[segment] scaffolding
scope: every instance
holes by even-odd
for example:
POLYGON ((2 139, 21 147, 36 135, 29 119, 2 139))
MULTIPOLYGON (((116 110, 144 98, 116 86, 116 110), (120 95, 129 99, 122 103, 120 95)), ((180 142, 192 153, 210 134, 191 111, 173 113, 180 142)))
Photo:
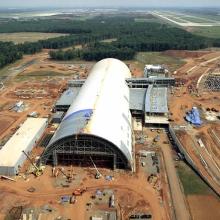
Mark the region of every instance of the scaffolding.
MULTIPOLYGON (((126 82, 130 89, 131 88, 146 88, 150 85, 152 84, 164 86, 174 86, 175 84, 175 78, 167 77, 158 77, 154 78, 128 78, 127 77, 126 82)), ((84 84, 85 80, 70 80, 68 83, 69 87, 72 87, 76 88, 76 87, 80 88, 84 84)))
POLYGON ((167 87, 176 85, 175 84, 175 80, 174 78, 162 77, 159 77, 155 78, 132 78, 126 79, 127 85, 131 88, 147 88, 148 86, 153 84, 154 85, 162 86, 167 87))
POLYGON ((80 135, 75 135, 67 137, 64 139, 59 140, 52 145, 47 147, 44 152, 41 158, 41 163, 46 164, 51 164, 55 166, 59 164, 68 165, 91 166, 91 161, 90 157, 92 156, 93 160, 97 167, 108 167, 114 169, 131 169, 131 164, 123 153, 115 145, 108 141, 96 136, 91 135, 79 134, 80 135))

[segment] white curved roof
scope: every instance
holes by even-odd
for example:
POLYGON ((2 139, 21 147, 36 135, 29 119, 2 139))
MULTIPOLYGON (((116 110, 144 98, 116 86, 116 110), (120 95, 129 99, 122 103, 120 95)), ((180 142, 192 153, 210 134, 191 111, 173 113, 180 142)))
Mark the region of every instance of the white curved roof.
POLYGON ((116 145, 125 155, 130 162, 132 158, 132 139, 131 116, 129 108, 129 89, 125 81, 126 78, 130 78, 131 74, 129 68, 122 62, 116 59, 109 58, 100 61, 93 67, 86 81, 82 87, 78 95, 70 107, 60 126, 50 142, 49 146, 59 139, 75 134, 82 133, 96 135, 109 141, 116 145), (82 116, 88 119, 81 124, 82 120, 77 118, 82 117, 82 116), (73 118, 77 119, 79 124, 71 122, 73 118))

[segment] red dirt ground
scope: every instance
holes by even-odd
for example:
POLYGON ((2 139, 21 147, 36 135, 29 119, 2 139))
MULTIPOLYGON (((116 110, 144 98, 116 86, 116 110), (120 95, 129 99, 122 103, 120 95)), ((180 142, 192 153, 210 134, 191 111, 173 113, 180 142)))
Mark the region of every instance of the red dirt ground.
POLYGON ((176 50, 170 50, 163 52, 163 54, 175 57, 186 58, 197 58, 210 53, 210 51, 188 51, 184 50, 180 51, 176 50))
POLYGON ((174 57, 187 58, 197 58, 210 53, 210 51, 195 51, 179 50, 168 50, 164 52, 163 53, 163 54, 174 57))
POLYGON ((187 197, 188 203, 189 201, 190 209, 192 210, 191 215, 192 213, 192 219, 197 220, 208 220, 206 219, 213 220, 219 220, 220 212, 220 200, 219 200, 213 196, 199 195, 191 195, 187 197))
MULTIPOLYGON (((69 195, 73 192, 74 188, 54 188, 53 184, 54 180, 51 176, 51 168, 48 166, 43 175, 35 179, 31 174, 26 181, 19 177, 16 182, 0 181, 0 196, 1 201, 6 200, 11 202, 0 204, 0 213, 4 215, 11 207, 16 205, 19 201, 31 203, 34 207, 38 207, 42 205, 53 203, 53 206, 59 210, 60 214, 72 218, 72 213, 77 214, 76 219, 84 219, 86 203, 88 202, 88 195, 91 195, 97 189, 101 189, 108 188, 117 190, 118 200, 124 208, 124 216, 126 216, 135 209, 144 207, 141 201, 145 201, 145 204, 152 213, 155 219, 161 220, 169 219, 167 211, 160 203, 156 192, 146 180, 146 176, 142 173, 134 175, 123 173, 125 174, 115 173, 114 171, 114 180, 109 182, 103 178, 99 180, 94 179, 94 175, 90 173, 94 173, 94 170, 86 169, 88 172, 80 168, 74 167, 74 171, 78 176, 84 172, 88 173, 79 187, 87 187, 88 191, 82 196, 77 198, 77 202, 75 205, 64 207, 58 203, 60 196, 65 195, 69 195), (37 191, 33 193, 27 192, 28 187, 34 187, 37 191), (128 196, 130 192, 132 194, 133 198, 128 201, 128 196), (137 207, 134 206, 138 203, 137 207)), ((101 174, 110 174, 108 170, 101 170, 101 174)))
POLYGON ((0 115, 0 134, 4 132, 6 130, 14 123, 16 119, 12 117, 4 115, 0 115))

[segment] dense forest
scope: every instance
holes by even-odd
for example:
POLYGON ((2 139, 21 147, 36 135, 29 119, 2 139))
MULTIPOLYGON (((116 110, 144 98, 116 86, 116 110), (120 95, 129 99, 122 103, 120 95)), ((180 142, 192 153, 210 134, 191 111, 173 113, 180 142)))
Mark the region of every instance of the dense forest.
POLYGON ((96 43, 90 45, 83 50, 70 49, 65 51, 60 50, 56 51, 50 51, 50 56, 52 59, 59 60, 63 60, 82 59, 88 61, 96 60, 97 61, 106 58, 111 57, 123 60, 129 60, 133 58, 135 54, 135 51, 131 49, 125 47, 122 49, 116 47, 110 44, 104 43, 96 43))
POLYGON ((21 32, 44 32, 65 33, 69 33, 69 35, 31 43, 27 43, 16 45, 10 43, 7 53, 5 53, 6 48, 4 43, 1 43, 0 47, 1 66, 20 58, 24 54, 32 54, 40 51, 44 48, 51 49, 59 49, 51 51, 50 55, 52 59, 63 60, 77 59, 94 60, 99 60, 106 57, 114 57, 124 60, 133 58, 136 52, 147 51, 162 51, 172 49, 196 50, 214 46, 220 47, 220 39, 211 39, 194 35, 182 29, 166 24, 143 22, 136 22, 135 17, 129 16, 117 16, 115 17, 106 15, 97 17, 83 21, 58 19, 39 19, 24 21, 11 20, 7 22, 0 23, 0 32, 4 33, 21 32), (72 49, 63 51, 60 49, 68 47, 72 47, 79 44, 83 45, 83 49, 79 50, 72 49), (116 41, 105 43, 100 41, 112 38, 116 39, 116 41), (10 52, 11 51, 10 47, 14 47, 14 51, 10 52), (1 46, 5 49, 1 51, 1 46), (6 55, 10 57, 6 59, 6 55))
POLYGON ((0 42, 0 68, 3 67, 8 64, 12 63, 17 60, 22 58, 22 52, 20 52, 17 46, 16 46, 11 42, 0 42))

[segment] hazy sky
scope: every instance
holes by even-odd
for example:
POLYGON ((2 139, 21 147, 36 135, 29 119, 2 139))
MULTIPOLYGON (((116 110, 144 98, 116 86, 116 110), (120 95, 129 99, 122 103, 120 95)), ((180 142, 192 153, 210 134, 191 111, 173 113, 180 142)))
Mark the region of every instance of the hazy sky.
POLYGON ((220 6, 220 0, 109 0, 111 1, 105 0, 0 0, 0 8, 11 7, 16 7, 14 8, 21 7, 67 7, 65 8, 72 7, 78 7, 82 6, 87 7, 95 6, 93 7, 100 6, 116 6, 114 7, 122 6, 127 7, 125 6, 130 6, 159 7, 174 7, 178 6, 179 7, 196 6, 201 7, 208 6, 217 7, 215 6, 220 6))

